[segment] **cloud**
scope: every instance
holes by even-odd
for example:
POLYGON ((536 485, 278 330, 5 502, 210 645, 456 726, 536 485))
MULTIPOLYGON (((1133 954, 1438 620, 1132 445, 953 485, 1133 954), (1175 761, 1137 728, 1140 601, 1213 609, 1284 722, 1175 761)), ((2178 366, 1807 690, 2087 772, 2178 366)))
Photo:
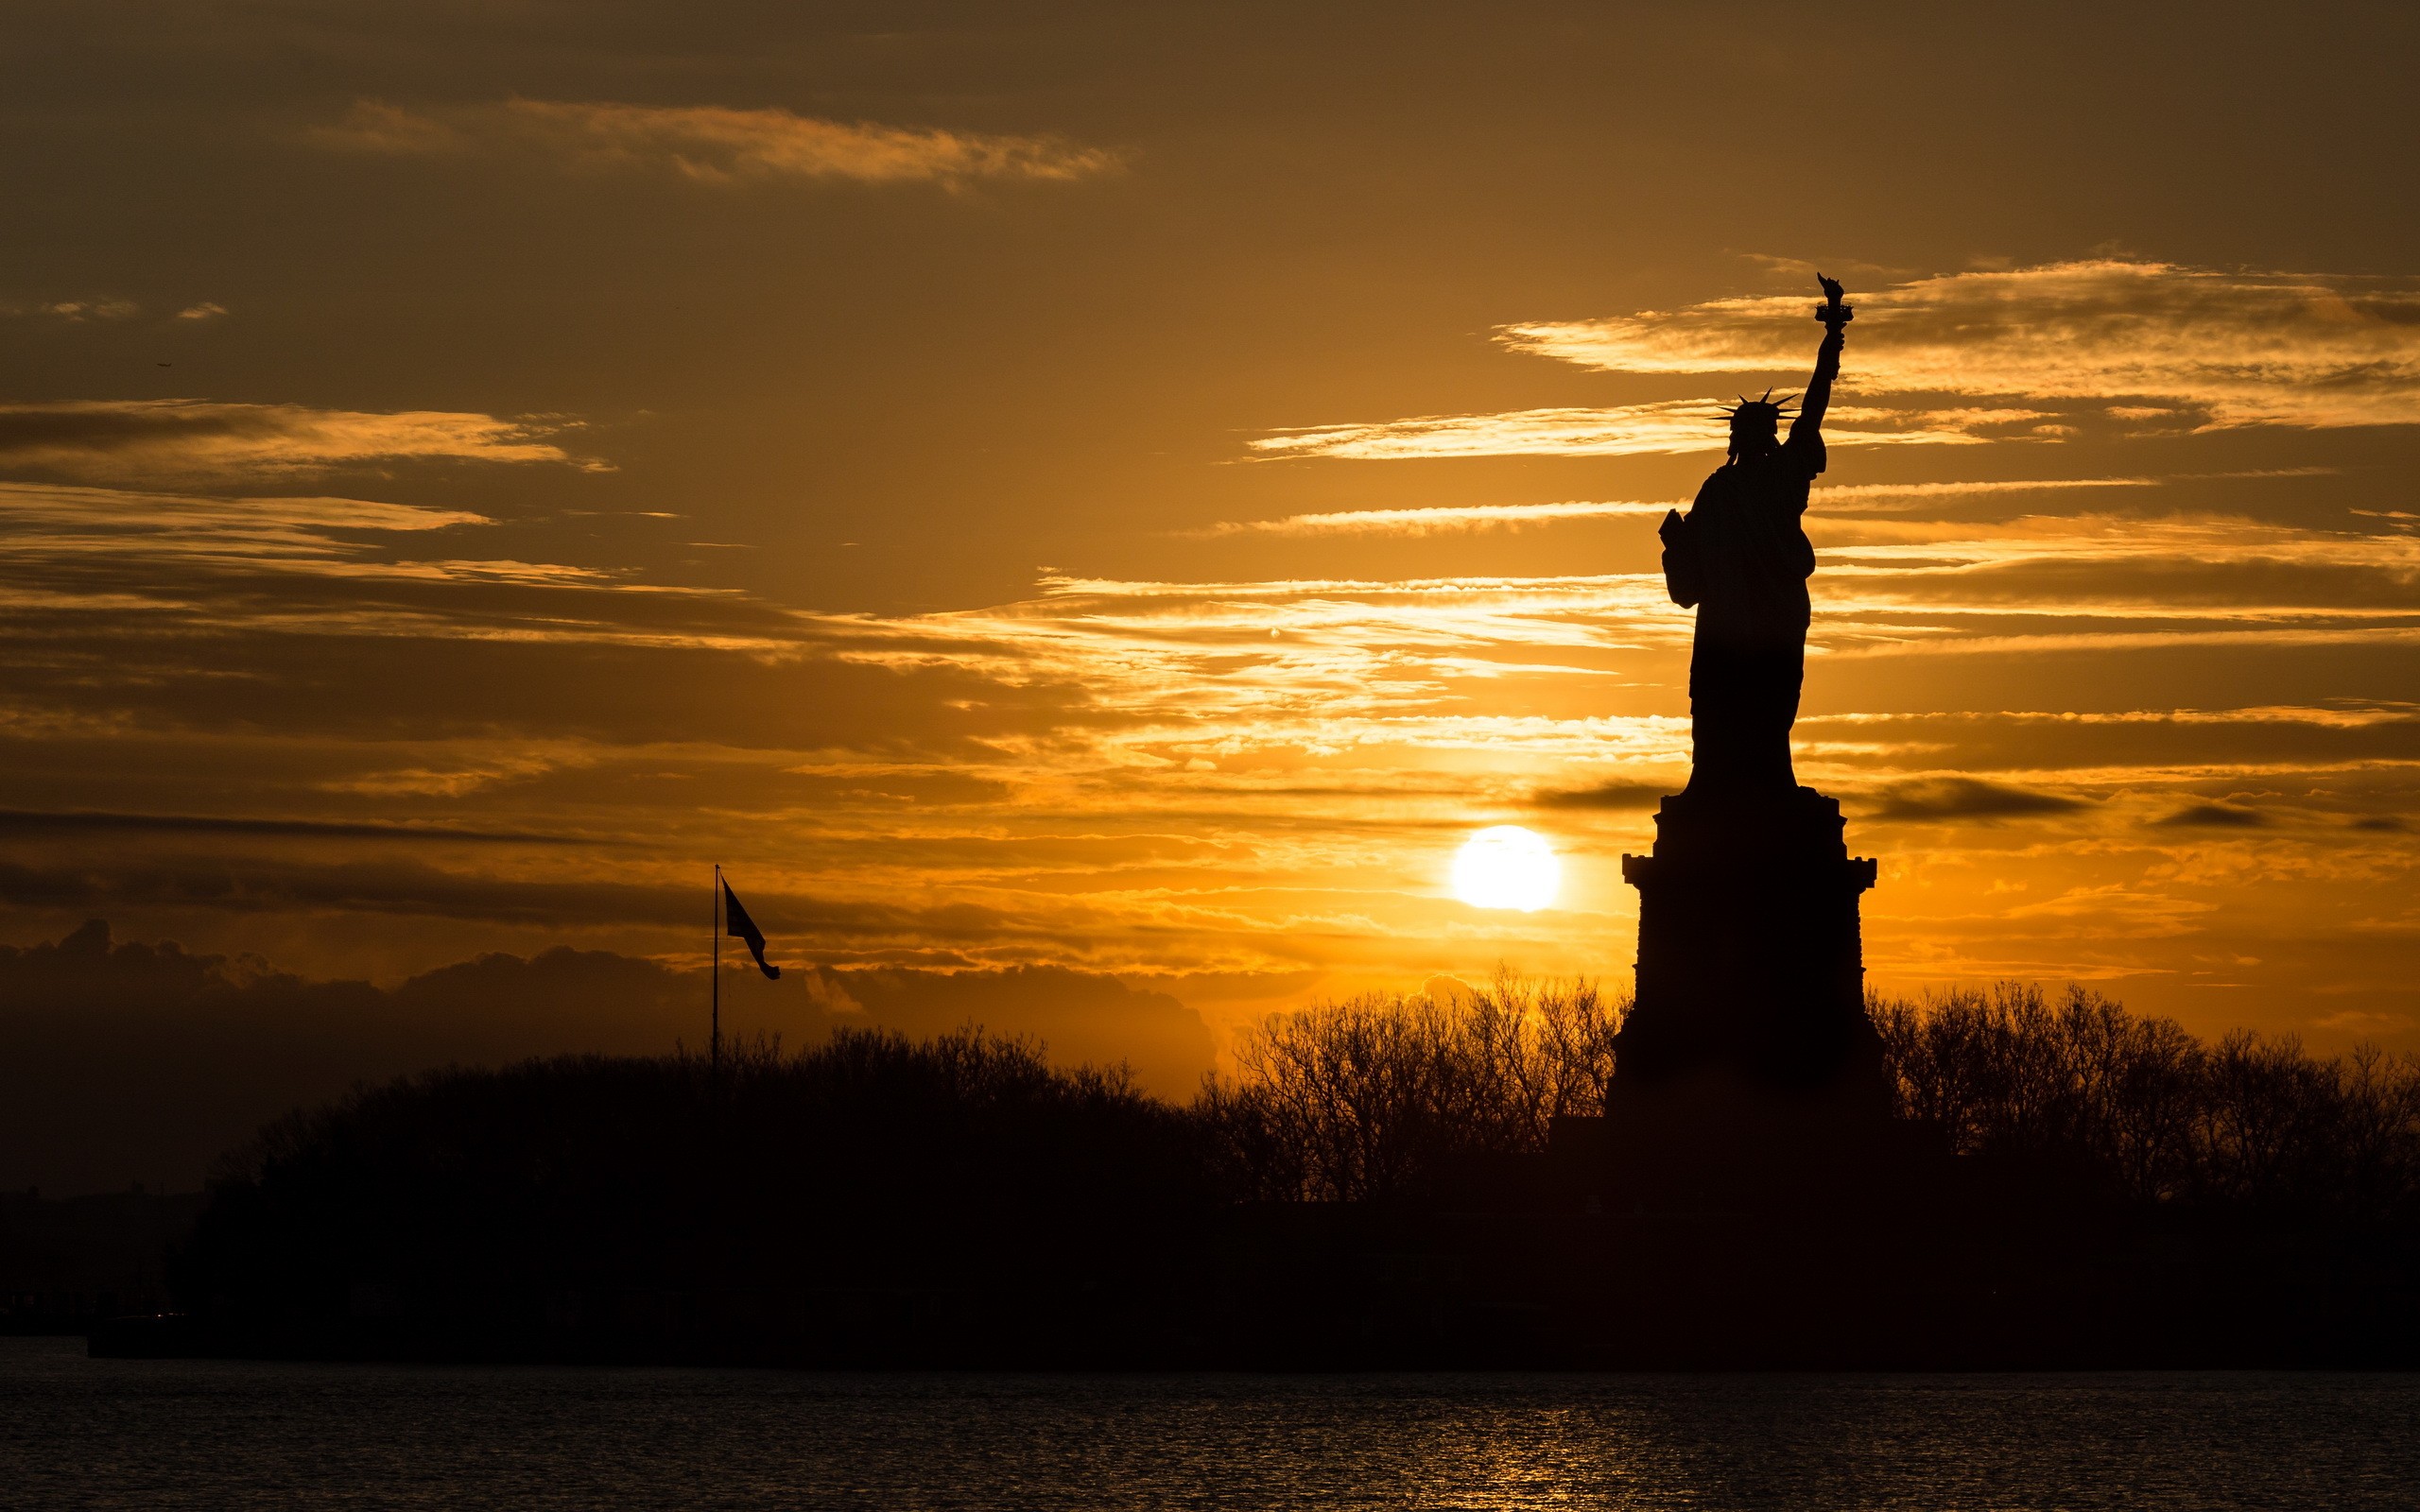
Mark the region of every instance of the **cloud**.
MULTIPOLYGON (((260 579, 264 575, 425 584, 514 585, 530 588, 585 588, 661 594, 679 591, 632 588, 599 571, 562 564, 408 555, 410 538, 494 524, 486 516, 465 511, 335 496, 230 496, 119 490, 84 486, 0 482, 0 580, 16 588, 15 612, 104 607, 122 614, 148 603, 192 614, 216 591, 235 594, 257 625, 273 619, 275 607, 260 579)), ((363 626, 378 611, 360 597, 343 604, 298 591, 310 604, 286 604, 289 628, 298 610, 323 624, 333 614, 363 626)))
MULTIPOLYGON (((130 318, 140 314, 141 307, 134 301, 117 298, 98 298, 95 299, 46 301, 30 306, 32 312, 73 323, 94 320, 117 321, 130 318)), ((26 307, 12 307, 9 313, 19 313, 26 307)))
MULTIPOLYGON (((1420 417, 1392 421, 1288 428, 1249 441, 1249 447, 1261 456, 1392 460, 1513 455, 1597 456, 1724 451, 1727 424, 1717 404, 1691 399, 1598 408, 1552 408, 1496 413, 1420 417)), ((1900 410, 1841 405, 1833 407, 1824 434, 1832 445, 1965 444, 2030 436, 2054 417, 2036 409, 1976 407, 1900 410)))
MULTIPOLYGON (((1460 531, 1478 531, 1587 519, 1659 517, 1668 509, 1686 509, 1689 499, 1652 501, 1577 501, 1524 505, 1446 506, 1306 513, 1262 521, 1222 522, 1190 534, 1209 537, 1252 534, 1309 537, 1332 535, 1386 534, 1416 537, 1460 531)), ((1858 485, 1824 488, 1817 498, 1827 512, 1896 509, 1960 499, 2012 493, 2156 487, 2169 480, 2152 476, 1858 485)))
POLYGON ((215 301, 200 301, 179 310, 175 318, 180 320, 203 321, 225 316, 228 312, 227 307, 215 301))
POLYGON ((195 478, 319 472, 337 467, 399 460, 463 460, 505 463, 551 462, 584 466, 545 437, 562 427, 559 422, 510 421, 477 413, 433 411, 363 412, 185 399, 0 403, 0 467, 35 470, 90 480, 195 478))
MULTIPOLYGON (((2103 403, 2117 419, 2189 428, 2279 424, 2313 427, 2420 423, 2420 287, 2409 281, 2335 275, 2220 271, 2155 262, 2100 260, 1928 277, 1857 295, 1848 373, 1858 393, 1944 394, 2103 403)), ((1696 375, 1795 372, 1808 365, 1811 301, 1798 295, 1717 299, 1675 311, 1583 321, 1516 323, 1501 328, 1500 338, 1512 348, 1613 373, 1696 375)))
MULTIPOLYGON (((265 635, 287 639, 306 660, 315 641, 359 667, 373 660, 450 657, 475 644, 794 654, 822 636, 817 622, 723 590, 635 582, 625 573, 573 564, 476 556, 463 551, 465 532, 494 526, 491 518, 467 511, 326 495, 232 496, 0 481, 0 632, 27 648, 18 658, 0 657, 0 686, 11 666, 62 668, 61 659, 90 658, 85 677, 120 687, 212 689, 222 704, 238 688, 262 687, 263 668, 351 684, 340 670, 305 673, 258 644, 265 635)), ((408 665, 389 665, 382 699, 394 699, 418 677, 408 665)), ((475 694, 459 667, 451 674, 455 705, 475 694)))
POLYGON ((2076 811, 2087 806, 2075 799, 1962 777, 1933 777, 1894 783, 1883 789, 1871 816, 1876 819, 1928 821, 1981 820, 2076 811))
POLYGON ((82 486, 0 482, 0 503, 6 507, 0 540, 17 552, 70 544, 85 553, 127 549, 255 560, 322 558, 346 552, 345 532, 415 533, 493 524, 487 517, 464 511, 331 496, 239 497, 128 490, 82 486))
POLYGON ((2175 812, 2152 822, 2161 827, 2235 829, 2263 827, 2270 823, 2266 816, 2255 810, 2217 803, 2197 803, 2175 812))
POLYGON ((1563 675, 1584 674, 1593 655, 1648 638, 1677 643, 1688 619, 1645 574, 1551 577, 1467 576, 1384 581, 1317 579, 1229 583, 1150 583, 1050 578, 1041 599, 1004 608, 888 622, 861 645, 841 645, 838 654, 890 666, 942 660, 1014 681, 1042 677, 1081 679, 1106 704, 1193 730, 1232 728, 1236 738, 1324 744, 1356 738, 1351 719, 1372 718, 1374 738, 1415 740, 1430 719, 1441 733, 1459 721, 1439 709, 1450 679, 1521 670, 1542 672, 1559 657, 1563 675))
POLYGON ((0 835, 94 835, 113 833, 242 835, 313 838, 581 845, 595 843, 583 837, 441 825, 419 825, 387 822, 75 811, 49 811, 0 810, 0 835))
MULTIPOLYGON (((1105 972, 1285 974, 1294 994, 1372 986, 1401 966, 1621 971, 1632 899, 1598 843, 1685 777, 1687 621, 1653 573, 1146 580, 1056 576, 1016 599, 955 611, 825 614, 750 597, 627 583, 601 568, 489 578, 461 564, 482 516, 350 498, 229 497, 19 485, 0 510, 0 728, 25 811, 258 820, 257 830, 19 825, 0 893, 53 929, 104 909, 144 930, 237 942, 284 936, 338 972, 354 951, 425 965, 430 943, 529 950, 565 938, 632 953, 688 949, 694 905, 684 858, 709 846, 749 861, 747 898, 799 968, 1073 966, 1105 972), (1470 825, 1526 808, 1569 860, 1568 917, 1506 926, 1456 904, 1442 879, 1470 825), (526 833, 527 843, 321 837, 315 823, 526 833)), ((1952 521, 1858 514, 1816 522, 1825 554, 1800 772, 1817 786, 1893 796, 1931 819, 1989 818, 2010 792, 2067 793, 2093 804, 2059 825, 1909 824, 1876 932, 1878 970, 1928 944, 2041 972, 2071 967, 2060 940, 1937 922, 1979 848, 2025 852, 2023 903, 2106 884, 2174 905, 2136 910, 2166 940, 2204 929, 2215 833, 2144 823, 2215 792, 2261 791, 2293 811, 2342 816, 2408 808, 2420 719, 2386 706, 2118 716, 1853 713, 1967 707, 1973 679, 1927 672, 1924 660, 1968 648, 2085 650, 2096 678, 2145 677, 2130 636, 2224 635, 2269 651, 2316 630, 2420 628, 2401 579, 2414 544, 2382 521, 2362 535, 2331 505, 2325 530, 2197 515, 1952 521), (1904 660, 1842 668, 1838 658, 1882 645, 1904 660), (1996 793, 1928 782, 1987 772, 1996 793)), ((2383 875, 2404 851, 2334 822, 2322 838, 2383 875)), ((2309 829, 2280 825, 2272 845, 2309 867, 2334 865, 2309 829)), ((2139 964, 2171 948, 2114 944, 2078 969, 2139 964)), ((2153 938, 2124 919, 2091 939, 2153 938)), ((2332 696, 2299 679, 2278 700, 2332 696)), ((2189 695, 2154 670, 2158 697, 2189 695)))
POLYGON ((2145 476, 2118 476, 2049 479, 2022 479, 1822 486, 1819 497, 1822 509, 1832 512, 1899 509, 1996 495, 2087 490, 2150 488, 2171 483, 2177 479, 2145 476))
POLYGON ((1823 565, 1814 583, 1823 625, 1817 635, 1837 651, 1911 644, 2074 632, 2092 620, 2107 635, 2237 633, 2256 627, 2277 634, 2403 635, 2420 623, 2411 593, 2420 579, 2420 539, 2398 532, 2314 529, 2208 514, 2024 516, 1994 523, 1908 521, 1816 514, 1808 518, 1823 565))
POLYGON ((1208 536, 1249 534, 1298 536, 1384 534, 1417 536, 1456 531, 1516 528, 1528 524, 1583 519, 1659 516, 1670 507, 1686 507, 1687 500, 1649 502, 1625 501, 1374 509, 1300 514, 1269 521, 1222 522, 1194 534, 1208 536))
POLYGON ((1544 810, 1628 811, 1653 809, 1673 791, 1668 784, 1613 781, 1576 789, 1540 791, 1530 799, 1532 806, 1544 810))
POLYGON ((2312 1022, 2319 1027, 2342 1031, 2389 1032, 2409 1029, 2413 1022, 2410 1014, 2376 1011, 2346 1010, 2317 1017, 2312 1022))
POLYGON ((521 152, 588 167, 663 167, 706 183, 757 180, 962 183, 978 180, 1063 181, 1108 173, 1120 165, 1118 155, 1045 136, 996 134, 846 122, 805 116, 780 108, 661 107, 616 103, 514 99, 500 103, 414 111, 375 101, 358 101, 340 123, 313 133, 326 146, 392 155, 431 155, 490 151, 521 152))
POLYGON ((2264 707, 2110 713, 2020 711, 1991 713, 1815 713, 1801 716, 1799 742, 1833 762, 1930 778, 1947 768, 2052 776, 2065 791, 2100 786, 2135 790, 2161 789, 2187 801, 2203 801, 2193 790, 2221 778, 2259 776, 2270 788, 2295 773, 2330 794, 2360 772, 2390 798, 2410 786, 2420 762, 2420 713, 2406 704, 2363 707, 2264 707))
MULTIPOLYGON (((54 909, 92 910, 122 903, 243 913, 384 914, 484 922, 513 921, 561 930, 642 923, 683 930, 691 922, 693 887, 655 878, 630 880, 596 869, 594 857, 583 860, 584 870, 544 879, 403 859, 302 860, 246 856, 239 866, 221 854, 180 852, 150 861, 88 857, 71 865, 44 868, 0 862, 0 902, 54 909)), ((1019 921, 998 910, 958 904, 921 906, 886 900, 846 901, 750 887, 751 906, 768 929, 786 940, 815 938, 826 959, 845 958, 848 947, 917 940, 973 940, 1013 934, 1019 921)), ((322 854, 361 855, 358 848, 340 848, 322 854)))
MULTIPOLYGON (((326 147, 394 156, 433 155, 471 150, 475 144, 472 134, 451 120, 436 113, 416 112, 376 100, 356 100, 338 123, 312 128, 309 139, 326 147)), ((502 108, 491 106, 476 109, 491 112, 502 108)))

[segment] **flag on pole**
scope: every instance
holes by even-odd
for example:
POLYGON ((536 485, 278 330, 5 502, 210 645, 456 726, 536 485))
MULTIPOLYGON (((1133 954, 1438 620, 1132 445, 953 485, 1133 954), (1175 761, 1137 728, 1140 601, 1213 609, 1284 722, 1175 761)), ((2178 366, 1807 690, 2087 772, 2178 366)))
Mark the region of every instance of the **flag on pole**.
POLYGON ((722 885, 725 906, 725 933, 728 936, 741 938, 746 942, 758 967, 767 978, 778 980, 780 974, 779 968, 768 963, 765 958, 766 941, 764 935, 726 883, 722 885))

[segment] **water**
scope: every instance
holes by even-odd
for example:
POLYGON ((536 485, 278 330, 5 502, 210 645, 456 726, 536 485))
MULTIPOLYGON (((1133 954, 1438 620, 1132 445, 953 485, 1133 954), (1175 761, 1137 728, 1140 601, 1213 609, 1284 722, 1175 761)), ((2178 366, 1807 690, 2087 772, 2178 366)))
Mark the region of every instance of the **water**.
POLYGON ((0 1503, 9 1507, 423 1508, 1513 1508, 2034 1509, 2402 1508, 2420 1503, 2420 1375, 2209 1373, 2042 1376, 1724 1375, 1026 1376, 797 1373, 729 1370, 409 1367, 85 1360, 80 1341, 0 1339, 0 1503))

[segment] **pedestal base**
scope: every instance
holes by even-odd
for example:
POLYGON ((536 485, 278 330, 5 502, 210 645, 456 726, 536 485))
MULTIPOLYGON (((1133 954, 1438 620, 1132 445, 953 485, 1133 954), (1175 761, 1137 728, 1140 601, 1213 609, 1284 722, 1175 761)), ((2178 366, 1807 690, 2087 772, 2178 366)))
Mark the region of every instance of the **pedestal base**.
POLYGON ((1876 863, 1847 856, 1838 801, 1803 786, 1756 795, 1685 794, 1664 799, 1653 853, 1623 857, 1624 874, 1642 899, 1635 1005, 1616 1041, 1616 1075, 1608 1099, 1606 1143, 1616 1167, 1608 1195, 1654 1207, 1763 1204, 1862 1177, 1888 1142, 1891 1097, 1878 1038, 1864 1006, 1858 898, 1876 880, 1876 863))

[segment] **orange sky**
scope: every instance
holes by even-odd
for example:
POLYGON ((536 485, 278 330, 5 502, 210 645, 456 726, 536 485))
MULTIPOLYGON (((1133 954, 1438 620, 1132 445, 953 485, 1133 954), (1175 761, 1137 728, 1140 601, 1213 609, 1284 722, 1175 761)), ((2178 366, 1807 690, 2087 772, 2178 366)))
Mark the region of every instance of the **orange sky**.
MULTIPOLYGON (((1653 524, 1721 458, 1717 398, 1805 378, 1816 266, 1845 279, 1858 309, 1809 525, 1821 560, 1799 761, 1882 870, 1865 911, 1870 973, 1891 990, 1996 978, 2083 979, 2207 1034, 2234 1025, 2414 1047, 2420 841, 2420 264, 2413 260, 2408 11, 2323 8, 2296 28, 2048 6, 2018 19, 1933 9, 951 6, 588 5, 24 6, 7 47, 0 323, 0 737, 7 741, 0 939, 29 944, 105 916, 119 935, 385 982, 492 950, 694 956, 717 857, 790 963, 956 970, 1061 965, 1170 994, 1221 1031, 1271 1005, 1494 969, 1627 975, 1636 911, 1617 868, 1685 770, 1685 618, 1661 593, 1653 524), (1520 915, 1454 902, 1445 870, 1470 831, 1510 821, 1547 835, 1566 863, 1558 906, 1520 915)), ((845 980, 799 971, 740 1001, 776 1025, 845 980)))

